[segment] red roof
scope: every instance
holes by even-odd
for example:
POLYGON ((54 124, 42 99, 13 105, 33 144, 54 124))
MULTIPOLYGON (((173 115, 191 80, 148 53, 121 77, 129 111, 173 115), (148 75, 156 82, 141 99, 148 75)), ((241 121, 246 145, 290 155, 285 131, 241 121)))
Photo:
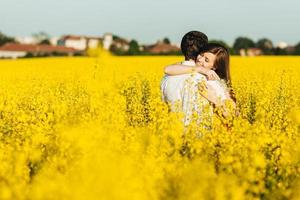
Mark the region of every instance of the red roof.
POLYGON ((79 51, 74 49, 75 48, 71 48, 63 46, 56 46, 43 44, 41 45, 25 44, 7 43, 6 44, 0 47, 0 51, 22 51, 34 53, 35 52, 42 52, 47 53, 52 52, 71 53, 79 51))
POLYGON ((82 39, 82 36, 68 35, 65 36, 61 38, 64 40, 68 40, 66 39, 74 40, 78 40, 82 39))
POLYGON ((261 51, 261 49, 259 48, 251 47, 253 48, 248 48, 248 50, 257 51, 261 51))
POLYGON ((74 40, 89 39, 87 40, 92 39, 100 40, 102 39, 101 37, 91 36, 86 36, 82 35, 84 36, 74 35, 66 35, 62 37, 62 40, 74 40))
POLYGON ((158 43, 154 45, 149 48, 148 51, 152 53, 166 53, 180 51, 180 48, 176 46, 170 44, 162 43, 158 43))

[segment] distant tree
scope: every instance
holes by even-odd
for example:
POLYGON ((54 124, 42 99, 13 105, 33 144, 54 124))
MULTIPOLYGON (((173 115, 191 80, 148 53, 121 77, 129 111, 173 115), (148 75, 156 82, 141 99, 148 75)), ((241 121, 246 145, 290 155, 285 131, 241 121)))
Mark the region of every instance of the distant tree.
POLYGON ((130 55, 136 55, 140 53, 139 46, 138 42, 135 40, 131 40, 129 44, 129 48, 128 53, 130 55))
POLYGON ((222 45, 229 49, 230 48, 228 44, 225 42, 221 40, 217 40, 213 39, 214 40, 209 40, 209 43, 217 43, 222 45))
POLYGON ((35 38, 38 43, 40 43, 45 40, 49 40, 50 38, 50 37, 46 32, 40 31, 42 32, 35 33, 31 35, 35 38))
POLYGON ((273 48, 273 54, 276 55, 287 55, 287 53, 286 49, 281 49, 283 48, 275 47, 277 48, 273 48))
POLYGON ((209 40, 210 44, 211 42, 220 44, 227 48, 229 50, 230 54, 234 54, 234 52, 233 48, 228 45, 227 43, 222 40, 216 40, 212 39, 214 40, 209 40))
POLYGON ((4 34, 0 32, 0 46, 4 45, 5 43, 14 42, 15 42, 14 38, 7 36, 4 34))
POLYGON ((41 44, 45 44, 50 45, 51 44, 49 39, 43 39, 43 40, 38 43, 41 44))
POLYGON ((109 49, 109 52, 110 50, 113 54, 118 55, 125 55, 128 53, 122 49, 118 48, 115 44, 112 44, 109 49))
POLYGON ((116 35, 111 36, 113 37, 113 40, 121 39, 122 38, 116 35))
POLYGON ((32 53, 30 52, 26 53, 27 54, 23 57, 26 58, 31 58, 36 56, 32 53))
POLYGON ((296 44, 294 52, 295 55, 300 55, 300 42, 297 44, 296 44))
POLYGON ((169 41, 169 37, 168 39, 167 37, 163 39, 163 43, 167 44, 171 44, 170 39, 169 41))
POLYGON ((245 37, 240 37, 236 38, 236 39, 234 43, 233 48, 236 53, 240 53, 238 52, 242 49, 246 49, 250 48, 255 47, 255 44, 253 40, 249 38, 245 37))
POLYGON ((273 44, 271 40, 266 38, 261 38, 263 39, 259 39, 256 44, 256 47, 262 50, 265 55, 269 55, 273 54, 273 44))

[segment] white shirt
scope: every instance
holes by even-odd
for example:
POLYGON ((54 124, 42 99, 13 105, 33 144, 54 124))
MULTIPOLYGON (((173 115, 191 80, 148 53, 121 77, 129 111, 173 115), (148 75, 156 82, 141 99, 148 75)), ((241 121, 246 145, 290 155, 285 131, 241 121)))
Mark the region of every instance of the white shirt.
MULTIPOLYGON (((197 73, 193 73, 191 74, 185 74, 172 76, 166 75, 162 78, 161 84, 162 100, 170 104, 171 111, 176 112, 184 112, 184 118, 183 120, 185 125, 188 125, 190 123, 192 115, 196 111, 199 116, 204 113, 202 110, 204 106, 209 104, 209 102, 201 96, 198 91, 198 83, 202 81, 208 81, 204 75, 197 73)), ((187 65, 192 67, 196 65, 194 61, 185 61, 181 64, 187 65)))

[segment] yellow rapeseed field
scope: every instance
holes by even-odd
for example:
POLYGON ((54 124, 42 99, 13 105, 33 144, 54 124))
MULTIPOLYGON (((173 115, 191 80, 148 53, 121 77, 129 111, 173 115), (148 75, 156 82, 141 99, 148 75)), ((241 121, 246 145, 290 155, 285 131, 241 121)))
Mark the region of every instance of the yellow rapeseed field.
POLYGON ((169 112, 166 104, 162 102, 159 87, 164 65, 181 61, 181 57, 154 56, 144 57, 115 57, 103 52, 99 57, 41 58, 13 60, 0 60, 0 199, 103 199, 107 200, 122 199, 138 200, 173 199, 218 200, 263 199, 267 200, 282 199, 300 199, 300 92, 300 57, 257 57, 253 58, 231 57, 233 89, 236 95, 239 116, 224 119, 215 115, 211 130, 207 130, 200 139, 195 133, 199 127, 192 124, 184 139, 182 135, 184 129, 177 115, 169 112))

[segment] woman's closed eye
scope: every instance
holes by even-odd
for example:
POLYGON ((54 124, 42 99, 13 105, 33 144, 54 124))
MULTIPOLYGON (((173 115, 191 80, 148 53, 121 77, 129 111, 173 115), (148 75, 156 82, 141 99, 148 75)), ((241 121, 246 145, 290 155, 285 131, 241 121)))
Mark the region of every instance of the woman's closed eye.
POLYGON ((200 62, 201 61, 202 55, 198 55, 197 60, 197 62, 200 62))

